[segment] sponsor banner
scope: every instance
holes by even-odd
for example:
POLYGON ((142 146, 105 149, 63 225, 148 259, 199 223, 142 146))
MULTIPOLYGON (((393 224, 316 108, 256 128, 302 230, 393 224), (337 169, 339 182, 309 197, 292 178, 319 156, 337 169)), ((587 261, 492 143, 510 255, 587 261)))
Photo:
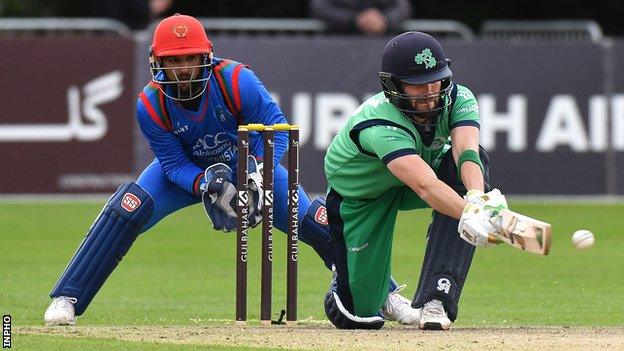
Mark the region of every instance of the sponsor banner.
MULTIPOLYGON (((453 62, 451 67, 456 81, 469 87, 477 96, 482 120, 481 137, 482 143, 490 153, 491 183, 507 193, 520 194, 560 194, 579 195, 624 193, 624 185, 617 172, 621 168, 624 143, 624 91, 621 68, 614 75, 606 71, 604 62, 607 52, 602 45, 591 43, 538 43, 470 42, 448 41, 443 43, 447 55, 453 62), (613 85, 611 94, 604 88, 613 85)), ((301 182, 310 192, 324 192, 326 187, 322 170, 324 153, 331 140, 352 112, 365 98, 381 90, 377 75, 385 39, 341 37, 305 38, 222 37, 214 36, 216 55, 248 63, 277 99, 291 122, 301 125, 301 168, 301 182)), ((624 58, 621 43, 617 42, 613 61, 624 58)))
MULTIPOLYGON (((609 129, 614 139, 614 149, 619 151, 624 149, 624 67, 621 63, 624 59, 624 40, 613 41, 613 47, 607 51, 605 75, 610 80, 606 82, 606 88, 611 94, 610 114, 612 117, 609 129)), ((614 194, 624 195, 624 152, 609 152, 605 157, 609 183, 613 184, 614 194)))
POLYGON ((128 178, 133 169, 133 117, 135 93, 133 83, 134 68, 133 41, 120 38, 100 38, 73 37, 69 38, 2 38, 3 53, 0 62, 5 69, 2 74, 3 84, 2 95, 4 104, 0 116, 0 158, 5 163, 0 184, 0 193, 38 193, 111 192, 124 180, 128 178))

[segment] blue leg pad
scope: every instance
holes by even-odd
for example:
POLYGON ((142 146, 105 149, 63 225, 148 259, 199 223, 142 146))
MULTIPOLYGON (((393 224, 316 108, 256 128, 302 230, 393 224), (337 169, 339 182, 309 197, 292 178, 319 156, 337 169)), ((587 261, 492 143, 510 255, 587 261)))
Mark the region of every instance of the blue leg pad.
POLYGON ((299 239, 314 248, 317 253, 323 260, 327 268, 331 269, 334 260, 334 256, 327 217, 325 198, 316 196, 310 204, 306 213, 301 221, 301 225, 299 239))
POLYGON ((154 205, 152 197, 134 182, 124 182, 109 200, 89 230, 72 259, 49 295, 52 297, 65 296, 76 298, 75 311, 77 315, 81 315, 112 272, 128 251, 140 232, 142 226, 151 216, 154 205))

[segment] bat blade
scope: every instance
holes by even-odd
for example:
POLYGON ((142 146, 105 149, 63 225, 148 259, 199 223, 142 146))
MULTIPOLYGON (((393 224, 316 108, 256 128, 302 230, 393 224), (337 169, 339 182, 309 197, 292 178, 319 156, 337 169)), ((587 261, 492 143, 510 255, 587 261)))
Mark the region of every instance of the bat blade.
POLYGON ((497 223, 500 228, 500 239, 506 243, 518 249, 544 256, 548 255, 550 248, 552 228, 551 224, 532 218, 510 210, 506 209, 499 212, 499 223, 497 223))

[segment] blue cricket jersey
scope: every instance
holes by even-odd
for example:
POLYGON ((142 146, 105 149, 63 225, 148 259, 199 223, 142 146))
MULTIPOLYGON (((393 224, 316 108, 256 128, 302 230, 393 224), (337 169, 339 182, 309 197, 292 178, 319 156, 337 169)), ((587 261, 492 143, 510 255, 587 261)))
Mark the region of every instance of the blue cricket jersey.
MULTIPOLYGON (((142 132, 163 169, 167 178, 180 187, 197 195, 205 167, 222 161, 235 171, 237 158, 237 130, 239 124, 259 123, 267 125, 282 123, 286 123, 286 118, 263 84, 249 68, 237 62, 218 58, 213 58, 214 69, 200 103, 197 111, 187 110, 177 101, 164 96, 156 83, 151 82, 142 90, 137 103, 137 119, 142 132)), ((277 165, 287 150, 288 138, 286 132, 275 132, 275 161, 277 165)), ((251 132, 250 137, 250 153, 258 157, 263 156, 262 139, 259 133, 251 132)))

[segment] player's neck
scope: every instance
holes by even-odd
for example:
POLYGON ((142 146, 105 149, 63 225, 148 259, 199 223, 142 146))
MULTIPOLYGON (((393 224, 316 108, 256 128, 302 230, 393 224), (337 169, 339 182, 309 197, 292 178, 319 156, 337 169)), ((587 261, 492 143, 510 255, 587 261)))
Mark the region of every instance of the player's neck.
POLYGON ((199 96, 195 98, 190 100, 180 101, 181 106, 187 110, 195 111, 199 111, 198 110, 201 104, 203 94, 200 94, 199 96))

